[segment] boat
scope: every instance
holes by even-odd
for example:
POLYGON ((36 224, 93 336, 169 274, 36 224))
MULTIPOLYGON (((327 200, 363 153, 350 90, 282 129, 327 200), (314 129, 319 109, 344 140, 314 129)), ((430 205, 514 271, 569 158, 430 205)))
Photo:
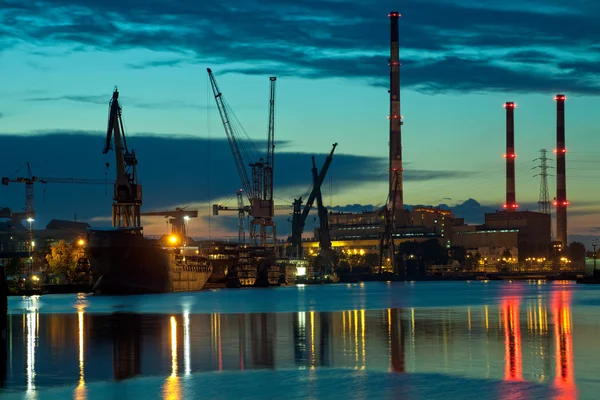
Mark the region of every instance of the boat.
POLYGON ((576 282, 582 284, 600 284, 600 270, 595 269, 592 275, 585 276, 577 279, 576 282))
POLYGON ((94 284, 93 289, 95 293, 108 294, 135 294, 181 292, 198 291, 202 290, 212 273, 212 266, 208 261, 207 257, 200 255, 197 247, 179 246, 175 245, 176 238, 169 243, 160 240, 145 238, 142 231, 142 227, 99 228, 88 229, 87 253, 90 263, 94 284))

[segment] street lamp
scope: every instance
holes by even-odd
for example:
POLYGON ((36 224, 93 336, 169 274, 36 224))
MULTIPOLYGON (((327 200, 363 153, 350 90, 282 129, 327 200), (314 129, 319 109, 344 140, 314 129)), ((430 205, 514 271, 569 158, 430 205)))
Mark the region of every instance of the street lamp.
POLYGON ((592 241, 593 253, 593 262, 594 274, 596 270, 596 255, 597 239, 595 239, 592 241))
POLYGON ((190 217, 186 215, 185 217, 184 215, 185 225, 185 230, 184 235, 185 239, 184 242, 184 246, 187 247, 188 230, 190 217))

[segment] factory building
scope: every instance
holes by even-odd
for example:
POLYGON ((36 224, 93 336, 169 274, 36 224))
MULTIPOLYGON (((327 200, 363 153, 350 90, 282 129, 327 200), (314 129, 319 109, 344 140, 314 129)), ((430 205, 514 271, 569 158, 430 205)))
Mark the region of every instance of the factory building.
MULTIPOLYGON (((360 213, 329 212, 328 218, 333 249, 340 250, 374 253, 379 251, 381 236, 385 230, 385 220, 382 210, 364 211, 360 213)), ((449 248, 452 244, 452 230, 455 218, 451 211, 439 208, 419 206, 410 211, 403 210, 404 220, 408 222, 405 226, 397 227, 393 235, 396 244, 406 241, 423 241, 436 238, 442 246, 449 248)), ((303 247, 310 250, 319 247, 318 229, 315 229, 315 239, 308 240, 303 242, 303 247)))
POLYGON ((498 212, 485 214, 485 223, 481 225, 466 225, 454 227, 453 234, 453 245, 465 247, 470 254, 478 253, 483 258, 489 259, 491 264, 495 261, 499 261, 510 252, 510 257, 522 261, 528 258, 545 258, 551 256, 551 214, 527 211, 514 212, 510 211, 500 211, 498 212))

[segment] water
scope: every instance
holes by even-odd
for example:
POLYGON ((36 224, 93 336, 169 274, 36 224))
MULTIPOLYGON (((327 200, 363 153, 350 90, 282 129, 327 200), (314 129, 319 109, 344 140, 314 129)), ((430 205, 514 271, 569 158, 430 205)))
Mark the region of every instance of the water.
POLYGON ((561 282, 549 283, 537 282, 375 283, 366 284, 305 286, 264 289, 217 290, 194 293, 136 296, 59 295, 9 299, 9 330, 6 374, 0 374, 2 399, 121 399, 125 398, 288 399, 531 399, 596 399, 599 388, 600 354, 600 287, 561 282))

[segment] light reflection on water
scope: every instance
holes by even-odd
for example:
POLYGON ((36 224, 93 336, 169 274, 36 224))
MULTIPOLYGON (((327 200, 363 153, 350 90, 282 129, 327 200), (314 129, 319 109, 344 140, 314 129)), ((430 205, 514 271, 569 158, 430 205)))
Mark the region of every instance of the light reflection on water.
MULTIPOLYGON (((70 385, 73 389, 73 399, 88 399, 89 382, 118 381, 147 376, 163 376, 162 394, 164 399, 178 399, 185 396, 185 379, 191 375, 210 371, 271 370, 309 370, 309 379, 315 379, 314 372, 329 368, 340 368, 358 371, 376 371, 395 374, 439 374, 505 382, 496 397, 509 399, 522 397, 514 382, 536 382, 552 388, 555 399, 575 399, 578 395, 573 333, 578 331, 578 346, 595 348, 594 326, 573 324, 572 292, 559 287, 547 296, 523 297, 513 290, 496 304, 448 308, 390 308, 383 310, 351 310, 336 312, 254 313, 248 314, 191 314, 187 310, 171 315, 126 313, 102 314, 87 313, 84 306, 78 306, 76 314, 40 314, 33 299, 29 310, 23 314, 10 316, 8 373, 4 388, 24 391, 28 396, 51 386, 70 385)), ((598 369, 598 359, 595 365, 581 365, 588 371, 598 369)))

